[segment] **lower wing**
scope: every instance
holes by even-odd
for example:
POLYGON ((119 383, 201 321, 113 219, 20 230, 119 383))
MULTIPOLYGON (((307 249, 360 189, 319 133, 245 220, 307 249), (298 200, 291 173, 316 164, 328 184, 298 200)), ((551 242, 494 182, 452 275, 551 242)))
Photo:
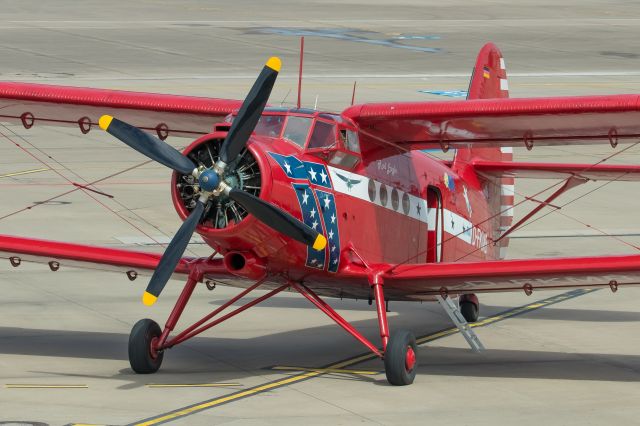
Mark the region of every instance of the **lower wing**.
MULTIPOLYGON (((380 271, 379 275, 383 280, 385 291, 390 297, 408 300, 431 300, 438 294, 462 294, 488 292, 522 291, 528 294, 537 290, 563 289, 597 287, 611 287, 614 291, 619 286, 636 285, 640 284, 640 255, 588 257, 489 261, 421 264, 377 265, 376 269, 380 271)), ((371 272, 364 269, 353 269, 349 274, 360 275, 362 279, 372 279, 371 272)))
MULTIPOLYGON (((9 259, 12 266, 18 266, 23 261, 45 263, 54 271, 66 266, 108 271, 125 272, 129 279, 134 279, 139 275, 150 275, 155 269, 162 255, 160 254, 129 250, 94 246, 54 241, 0 235, 0 258, 9 259)), ((200 259, 184 257, 179 261, 174 274, 186 275, 190 272, 192 264, 197 261, 207 269, 207 277, 231 277, 221 259, 200 259)))

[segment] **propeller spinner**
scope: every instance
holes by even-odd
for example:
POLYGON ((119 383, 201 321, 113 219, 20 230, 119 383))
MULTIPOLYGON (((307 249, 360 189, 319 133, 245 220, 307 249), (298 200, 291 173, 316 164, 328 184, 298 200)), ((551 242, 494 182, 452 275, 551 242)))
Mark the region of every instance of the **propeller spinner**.
POLYGON ((164 253, 147 287, 142 299, 143 303, 148 306, 154 304, 174 271, 204 213, 207 202, 222 195, 228 196, 261 221, 275 230, 317 250, 325 249, 327 242, 325 237, 286 212, 245 191, 232 187, 224 181, 225 173, 244 148, 264 109, 281 67, 281 60, 272 56, 266 63, 243 103, 221 147, 221 159, 209 168, 199 167, 190 159, 160 139, 124 122, 107 115, 102 116, 99 120, 100 127, 140 153, 180 173, 192 175, 198 182, 201 193, 195 207, 176 233, 164 253))

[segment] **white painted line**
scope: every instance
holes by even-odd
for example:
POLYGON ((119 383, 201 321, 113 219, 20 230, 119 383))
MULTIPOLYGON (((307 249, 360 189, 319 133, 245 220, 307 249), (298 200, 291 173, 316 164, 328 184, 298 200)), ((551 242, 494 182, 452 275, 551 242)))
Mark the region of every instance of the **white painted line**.
POLYGON ((501 195, 512 196, 514 195, 514 190, 515 186, 512 184, 513 185, 508 185, 504 184, 506 185, 501 185, 501 195))

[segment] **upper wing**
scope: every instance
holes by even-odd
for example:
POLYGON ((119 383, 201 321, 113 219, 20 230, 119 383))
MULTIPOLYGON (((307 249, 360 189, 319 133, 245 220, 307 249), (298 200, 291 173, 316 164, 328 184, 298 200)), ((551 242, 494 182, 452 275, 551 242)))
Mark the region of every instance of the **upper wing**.
MULTIPOLYGON (((161 254, 77 244, 4 235, 0 235, 0 258, 10 259, 15 266, 23 261, 46 263, 54 270, 60 267, 68 266, 102 270, 126 272, 131 279, 140 274, 144 274, 154 271, 161 257, 161 254)), ((231 277, 221 259, 208 259, 201 265, 206 271, 206 276, 231 277)), ((175 274, 188 274, 190 270, 190 263, 197 259, 189 258, 182 258, 175 269, 175 274)))
POLYGON ((367 104, 352 106, 342 113, 356 122, 363 137, 410 149, 421 149, 445 147, 491 147, 611 143, 640 137, 640 95, 616 95, 607 96, 507 99, 481 99, 445 102, 393 103, 367 104))
POLYGON ((450 294, 504 291, 534 291, 540 289, 559 289, 610 286, 617 289, 619 285, 640 285, 640 254, 629 256, 613 256, 515 260, 502 260, 461 263, 405 264, 397 266, 382 275, 386 292, 390 295, 394 295, 409 299, 428 299, 440 293, 443 286, 450 294))
POLYGON ((241 106, 242 101, 210 98, 112 90, 11 82, 0 82, 0 121, 21 123, 28 128, 35 125, 75 126, 85 133, 93 127, 97 128, 99 117, 106 114, 120 118, 139 128, 156 132, 161 139, 165 139, 168 135, 194 137, 211 132, 213 125, 241 106))
POLYGON ((479 174, 489 177, 500 177, 509 176, 521 178, 560 179, 567 178, 573 176, 584 178, 591 180, 618 181, 640 181, 640 166, 634 165, 613 165, 599 164, 595 165, 583 164, 546 163, 482 161, 478 160, 471 163, 473 167, 479 174))

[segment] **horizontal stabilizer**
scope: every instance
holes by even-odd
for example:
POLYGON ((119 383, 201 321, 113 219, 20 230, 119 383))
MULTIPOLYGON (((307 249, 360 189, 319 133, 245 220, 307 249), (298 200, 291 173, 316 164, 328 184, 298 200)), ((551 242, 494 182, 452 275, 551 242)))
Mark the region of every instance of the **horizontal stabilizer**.
POLYGON ((595 165, 583 164, 545 163, 523 162, 507 162, 475 161, 471 164, 478 174, 487 177, 497 177, 510 176, 518 178, 557 179, 562 179, 574 176, 596 181, 600 180, 605 181, 640 181, 640 165, 615 165, 599 164, 595 165))

